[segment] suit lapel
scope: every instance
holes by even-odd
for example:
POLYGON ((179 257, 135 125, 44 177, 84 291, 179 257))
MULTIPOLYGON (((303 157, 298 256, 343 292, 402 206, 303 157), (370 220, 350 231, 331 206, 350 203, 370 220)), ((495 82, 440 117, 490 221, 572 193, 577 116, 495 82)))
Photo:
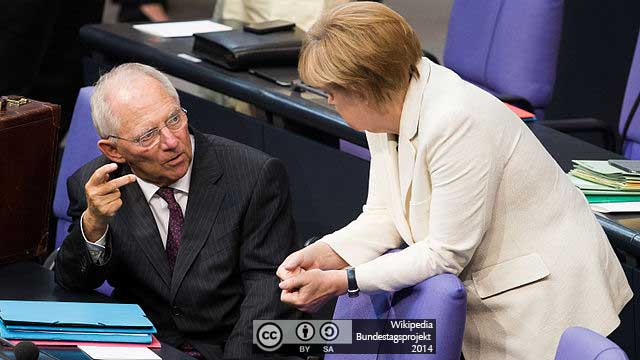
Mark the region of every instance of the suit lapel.
MULTIPOLYGON (((130 231, 132 238, 139 242, 140 247, 167 287, 170 286, 170 272, 165 250, 160 239, 160 235, 154 218, 150 208, 139 186, 135 183, 120 188, 122 194, 123 204, 118 213, 120 221, 124 223, 124 228, 130 231)), ((127 165, 122 175, 126 174, 131 172, 127 165)))
POLYGON ((424 91, 429 79, 430 73, 430 66, 428 61, 423 59, 419 66, 420 78, 412 80, 406 95, 402 111, 400 125, 398 141, 398 153, 399 158, 398 163, 399 168, 400 192, 404 215, 408 210, 409 201, 408 197, 414 175, 414 170, 416 158, 416 149, 414 144, 418 131, 418 126, 422 111, 422 104, 424 91))
POLYGON ((200 133, 193 131, 195 140, 194 162, 192 172, 182 237, 171 283, 171 302, 174 298, 185 276, 207 239, 225 194, 220 185, 215 185, 223 173, 214 146, 200 133))
POLYGON ((403 239, 409 244, 413 243, 409 226, 407 222, 401 202, 399 182, 398 151, 396 148, 397 142, 388 135, 387 136, 387 148, 385 152, 385 160, 388 182, 390 187, 389 191, 391 195, 391 203, 392 209, 391 213, 397 229, 403 239))
POLYGON ((401 201, 404 213, 406 214, 408 207, 408 194, 413 178, 413 173, 416 155, 416 151, 410 139, 406 138, 399 138, 398 153, 398 163, 399 169, 400 189, 401 201))

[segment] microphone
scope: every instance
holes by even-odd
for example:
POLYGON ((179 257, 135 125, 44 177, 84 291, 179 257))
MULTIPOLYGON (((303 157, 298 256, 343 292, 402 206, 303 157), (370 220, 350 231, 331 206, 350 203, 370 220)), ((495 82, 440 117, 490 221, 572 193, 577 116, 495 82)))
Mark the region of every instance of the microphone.
MULTIPOLYGON (((38 360, 40 351, 36 345, 29 341, 23 341, 14 346, 11 342, 5 339, 0 337, 0 342, 5 346, 12 348, 16 360, 38 360)), ((12 360, 2 352, 2 358, 6 360, 12 360)))
POLYGON ((29 341, 22 341, 16 345, 13 349, 16 360, 37 360, 39 357, 40 351, 38 347, 33 343, 29 341))
MULTIPOLYGON (((22 341, 14 346, 12 342, 4 338, 0 337, 0 343, 5 346, 12 348, 15 356, 15 360, 37 360, 40 353, 53 360, 60 360, 46 352, 39 349, 37 345, 36 345, 30 341, 22 341)), ((1 357, 6 360, 12 360, 3 353, 2 353, 1 357)))

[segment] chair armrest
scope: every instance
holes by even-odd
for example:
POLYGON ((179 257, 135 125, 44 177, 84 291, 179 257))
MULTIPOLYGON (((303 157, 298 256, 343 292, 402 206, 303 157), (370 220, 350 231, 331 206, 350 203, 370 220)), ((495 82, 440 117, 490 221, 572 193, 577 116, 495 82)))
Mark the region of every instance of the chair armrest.
POLYGON ((609 217, 614 217, 615 219, 616 214, 611 214, 607 215, 603 214, 595 213, 596 218, 602 227, 610 242, 615 249, 621 250, 631 255, 637 259, 640 259, 640 232, 622 225, 609 217))
POLYGON ((603 145, 606 149, 613 151, 617 151, 617 136, 615 131, 611 124, 596 118, 575 118, 573 119, 544 120, 538 121, 538 124, 557 130, 564 133, 571 134, 593 132, 601 134, 603 145))
POLYGON ((613 132, 613 130, 608 122, 595 118, 574 118, 572 119, 544 120, 538 121, 538 124, 563 132, 576 132, 599 131, 613 132))

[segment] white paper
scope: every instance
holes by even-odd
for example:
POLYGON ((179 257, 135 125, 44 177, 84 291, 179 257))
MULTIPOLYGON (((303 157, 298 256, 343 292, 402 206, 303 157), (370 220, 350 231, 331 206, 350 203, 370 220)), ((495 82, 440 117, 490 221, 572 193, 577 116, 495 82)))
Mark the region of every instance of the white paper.
POLYGON ((151 350, 145 347, 128 347, 124 346, 122 347, 92 346, 78 345, 79 350, 80 349, 90 357, 96 360, 162 360, 159 356, 151 350))
POLYGON ((233 30, 231 27, 208 20, 199 20, 197 21, 171 22, 165 23, 157 23, 133 25, 133 28, 146 33, 161 37, 184 37, 193 36, 194 33, 201 33, 233 30))
POLYGON ((598 212, 605 213, 630 212, 640 212, 640 202, 619 202, 617 203, 599 203, 591 204, 591 209, 598 212))

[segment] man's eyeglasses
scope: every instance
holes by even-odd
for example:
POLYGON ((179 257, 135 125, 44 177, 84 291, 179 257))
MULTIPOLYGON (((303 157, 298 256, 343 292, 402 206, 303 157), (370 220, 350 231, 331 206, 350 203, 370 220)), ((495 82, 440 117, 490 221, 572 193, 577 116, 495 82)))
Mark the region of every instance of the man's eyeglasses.
POLYGON ((131 139, 124 138, 113 135, 108 135, 107 138, 113 138, 126 141, 133 142, 142 147, 150 147, 155 145, 159 142, 161 130, 166 127, 170 130, 175 131, 182 129, 186 122, 186 117, 181 116, 182 111, 186 115, 188 110, 181 108, 172 115, 165 121, 165 125, 159 128, 154 128, 147 131, 141 135, 135 138, 131 139))

